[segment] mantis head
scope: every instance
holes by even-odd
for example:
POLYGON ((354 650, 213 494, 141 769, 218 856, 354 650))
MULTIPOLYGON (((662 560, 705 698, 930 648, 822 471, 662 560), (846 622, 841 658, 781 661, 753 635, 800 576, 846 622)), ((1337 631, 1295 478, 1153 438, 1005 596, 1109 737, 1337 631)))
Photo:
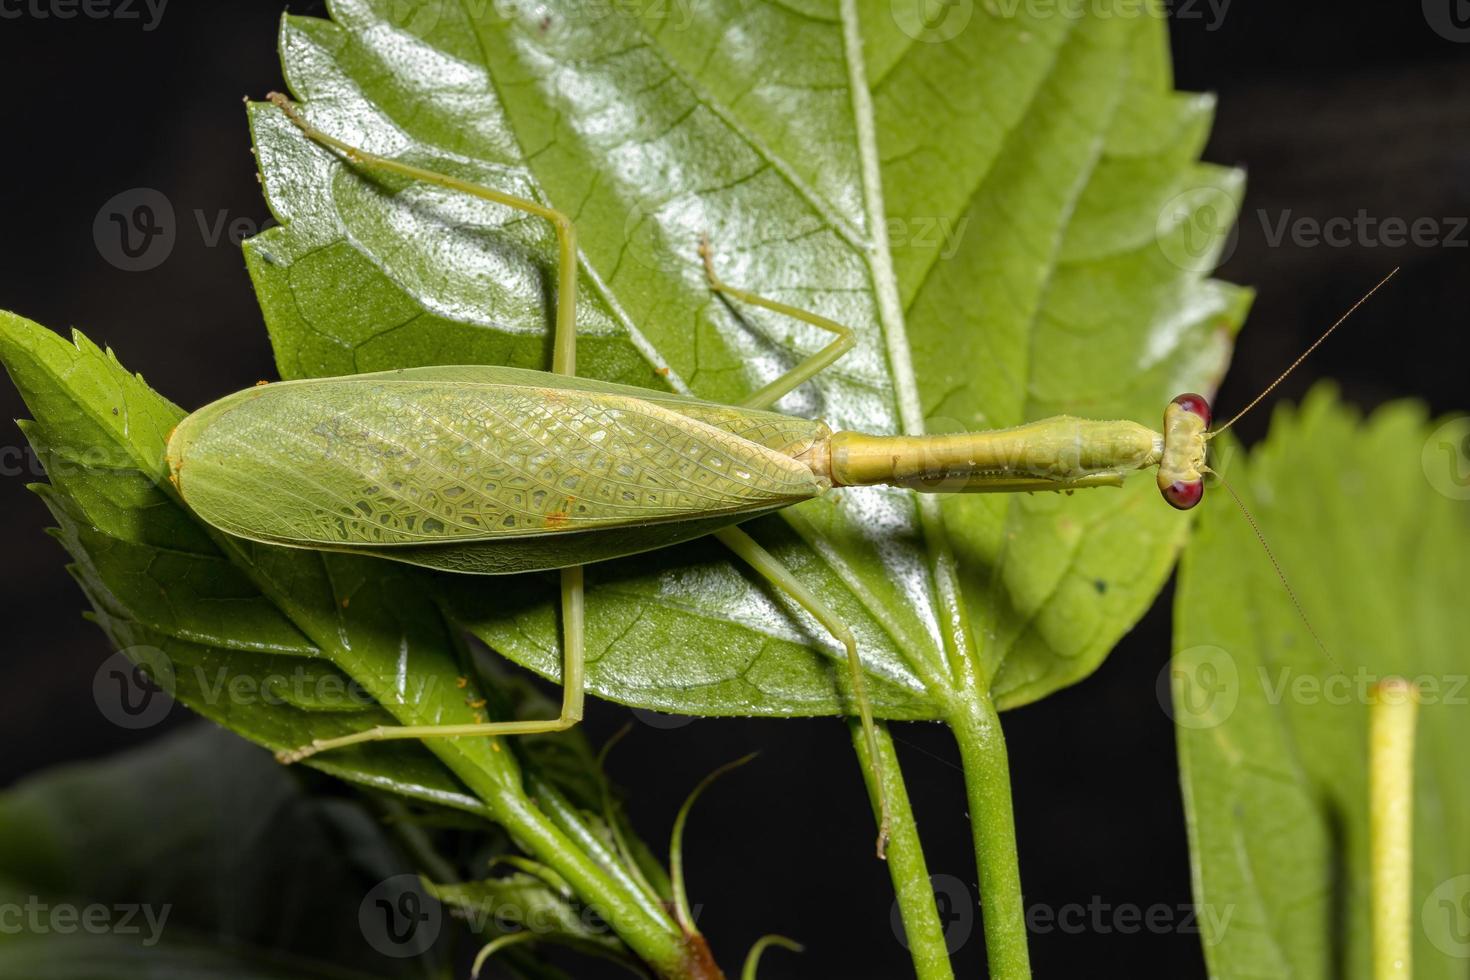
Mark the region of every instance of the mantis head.
POLYGON ((1180 394, 1166 407, 1164 421, 1164 443, 1157 476, 1158 486, 1166 501, 1177 509, 1185 510, 1196 506, 1204 495, 1203 475, 1210 471, 1206 464, 1206 444, 1209 439, 1227 429, 1258 404, 1286 378, 1354 312, 1399 271, 1395 268, 1344 313, 1279 376, 1237 414, 1213 432, 1209 431, 1211 423, 1211 408, 1203 396, 1193 393, 1180 394))
POLYGON ((1186 393, 1175 397, 1166 407, 1164 418, 1164 446, 1158 469, 1157 482, 1164 499, 1175 508, 1182 510, 1190 509, 1201 501, 1204 490, 1203 476, 1206 471, 1206 444, 1211 417, 1210 405, 1202 395, 1186 393))

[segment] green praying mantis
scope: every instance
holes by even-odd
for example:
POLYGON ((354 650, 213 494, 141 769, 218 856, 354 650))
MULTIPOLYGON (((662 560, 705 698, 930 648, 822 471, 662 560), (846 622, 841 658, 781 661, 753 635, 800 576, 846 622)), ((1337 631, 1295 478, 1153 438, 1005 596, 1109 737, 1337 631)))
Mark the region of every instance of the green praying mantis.
MULTIPOLYGON (((882 857, 890 825, 874 722, 855 636, 840 618, 738 524, 842 487, 889 485, 925 492, 1033 492, 1121 486, 1127 473, 1155 466, 1162 496, 1176 508, 1191 509, 1203 496, 1208 440, 1244 414, 1211 432, 1209 404, 1200 394, 1181 394, 1165 407, 1162 433, 1132 421, 1053 417, 1005 429, 944 435, 869 435, 772 412, 771 405, 835 362, 855 344, 852 330, 827 318, 727 285, 719 278, 708 241, 699 250, 711 289, 729 300, 787 315, 832 333, 833 341, 735 406, 577 377, 575 305, 578 252, 573 221, 547 205, 362 151, 313 127, 284 95, 269 98, 308 138, 359 167, 437 185, 545 219, 555 228, 559 253, 551 372, 492 366, 441 366, 262 385, 227 396, 187 416, 171 434, 167 451, 170 478, 189 509, 226 534, 275 545, 371 555, 446 571, 490 575, 560 569, 563 660, 561 712, 556 719, 444 725, 381 726, 278 753, 286 763, 340 747, 379 740, 532 734, 565 730, 582 719, 584 699, 584 565, 712 535, 828 631, 845 648, 852 695, 873 760, 880 807, 877 853, 882 857)), ((1367 298, 1371 290, 1248 407, 1253 407, 1367 298)))

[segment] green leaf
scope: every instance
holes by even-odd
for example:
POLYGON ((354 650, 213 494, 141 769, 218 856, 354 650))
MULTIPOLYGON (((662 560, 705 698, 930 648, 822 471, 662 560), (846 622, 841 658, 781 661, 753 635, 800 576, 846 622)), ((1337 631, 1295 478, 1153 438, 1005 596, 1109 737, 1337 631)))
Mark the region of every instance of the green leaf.
POLYGON ((1466 428, 1436 429, 1418 403, 1390 403, 1362 421, 1327 388, 1317 388, 1298 410, 1278 409, 1269 439, 1246 459, 1227 453, 1225 471, 1260 524, 1331 657, 1319 650, 1260 547, 1223 490, 1206 508, 1182 565, 1175 611, 1174 705, 1200 920, 1212 977, 1370 977, 1368 899, 1367 696, 1372 683, 1392 674, 1418 681, 1422 692, 1415 771, 1413 901, 1414 977, 1463 977, 1467 955, 1465 901, 1470 892, 1470 775, 1462 761, 1470 730, 1464 638, 1470 630, 1463 583, 1470 574, 1470 515, 1461 486, 1445 481, 1466 428))
MULTIPOLYGON (((168 432, 184 414, 78 333, 71 343, 15 315, 0 313, 0 356, 36 419, 22 425, 52 483, 36 487, 59 524, 56 534, 75 560, 71 570, 92 603, 95 616, 117 648, 163 658, 167 692, 191 708, 267 746, 282 750, 393 719, 379 704, 390 700, 386 690, 369 690, 363 678, 393 676, 399 656, 416 634, 427 634, 422 666, 402 700, 432 712, 448 697, 467 715, 452 663, 433 668, 451 645, 438 622, 404 590, 384 609, 372 601, 372 589, 406 587, 362 564, 212 539, 167 490, 164 448, 168 432), (321 647, 353 646, 353 657, 327 659, 321 647), (354 658, 367 658, 364 675, 348 674, 354 658), (318 629, 326 644, 311 639, 303 629, 318 629), (359 613, 342 606, 356 597, 359 613), (393 624, 373 628, 384 615, 393 624)), ((321 756, 313 765, 354 781, 426 801, 484 813, 483 805, 421 745, 399 742, 321 756)))
MULTIPOLYGON (((926 30, 888 3, 626 5, 558 1, 534 6, 340 0, 329 21, 287 17, 281 43, 287 78, 314 123, 362 148, 550 203, 575 217, 580 238, 579 368, 591 376, 736 401, 826 342, 818 331, 762 312, 736 309, 709 294, 695 252, 707 232, 725 280, 853 325, 860 344, 837 365, 781 402, 782 409, 873 433, 999 426, 1060 412, 1156 421, 1174 393, 1215 388, 1246 301, 1243 293, 1200 278, 1221 244, 1229 218, 1240 191, 1239 175, 1193 163, 1209 128, 1210 100, 1172 93, 1163 18, 1035 17, 975 5, 961 31, 926 30)), ((973 650, 1001 705, 1025 703, 1088 674, 1158 593, 1188 526, 1142 478, 1124 491, 1055 496, 978 495, 922 504, 904 490, 839 491, 750 528, 854 628, 881 717, 940 716, 955 692, 946 649, 973 650), (957 579, 964 612, 949 604, 949 578, 957 579)), ((305 141, 274 108, 253 106, 251 116, 268 199, 281 225, 246 243, 246 253, 283 377, 323 376, 432 363, 547 364, 554 247, 544 223, 442 190, 362 174, 305 141)), ((840 648, 815 624, 707 543, 589 569, 588 689, 623 703, 691 713, 793 715, 845 712, 840 648)), ((498 651, 550 678, 561 672, 552 576, 495 583, 446 578, 438 587, 457 618, 498 651)))
MULTIPOLYGON (((269 747, 284 749, 382 724, 472 723, 485 718, 486 699, 468 675, 478 674, 424 576, 405 566, 362 558, 260 546, 205 531, 185 510, 167 484, 164 454, 168 432, 184 414, 78 333, 72 343, 20 317, 0 311, 0 357, 36 419, 24 427, 54 482, 39 489, 58 521, 57 535, 75 558, 74 572, 114 644, 144 666, 166 692, 188 706, 269 747)), ((544 805, 531 802, 517 753, 490 739, 374 742, 315 756, 308 764, 360 784, 493 819, 505 827, 522 848, 563 875, 586 901, 599 903, 616 929, 647 963, 672 974, 684 957, 675 926, 562 796, 560 786, 576 782, 554 768, 529 777, 544 805)), ((576 734, 559 740, 572 748, 572 769, 591 758, 576 734)), ((492 690, 499 709, 512 714, 518 705, 492 690)))
POLYGON ((149 746, 99 763, 66 767, 25 782, 0 796, 0 901, 23 916, 0 931, 0 974, 44 980, 180 977, 290 980, 431 977, 443 964, 442 951, 411 959, 384 955, 365 940, 358 907, 380 881, 412 870, 397 856, 374 820, 351 802, 305 796, 299 780, 237 737, 197 723, 149 746))
POLYGON ((516 873, 503 878, 490 878, 469 882, 430 885, 429 892, 477 931, 492 935, 523 929, 536 935, 537 940, 561 944, 617 959, 625 957, 624 947, 595 917, 541 880, 529 874, 516 873))

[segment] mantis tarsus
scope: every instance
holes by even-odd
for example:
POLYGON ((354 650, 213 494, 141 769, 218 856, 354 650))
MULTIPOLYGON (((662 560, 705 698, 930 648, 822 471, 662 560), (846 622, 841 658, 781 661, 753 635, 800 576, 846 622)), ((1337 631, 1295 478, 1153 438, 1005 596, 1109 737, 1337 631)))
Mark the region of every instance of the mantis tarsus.
MULTIPOLYGON (((707 243, 700 250, 711 289, 730 300, 788 315, 834 334, 829 344, 735 406, 575 377, 577 249, 572 220, 550 206, 362 151, 314 128, 283 95, 270 98, 307 137, 360 167, 437 185, 546 219, 557 232, 559 259, 551 373, 494 366, 435 367, 271 384, 235 393, 194 413, 178 425, 167 447, 171 477, 182 498, 202 519, 229 534, 277 545, 364 553, 445 570, 485 574, 560 569, 564 665, 562 710, 554 720, 378 727, 279 753, 288 762, 342 746, 377 740, 525 734, 567 729, 582 717, 584 640, 583 565, 711 534, 831 633, 846 649, 852 696, 877 767, 875 726, 855 638, 838 616, 737 524, 839 487, 886 484, 926 492, 1020 492, 1120 486, 1128 472, 1157 466, 1159 491, 1177 509, 1193 508, 1203 495, 1210 410, 1204 397, 1185 393, 1166 405, 1162 433, 1135 422, 1053 417, 1005 429, 946 435, 866 435, 776 413, 769 406, 841 357, 855 343, 852 331, 839 323, 722 283, 707 243)), ((880 790, 879 857, 888 836, 888 806, 880 790)))

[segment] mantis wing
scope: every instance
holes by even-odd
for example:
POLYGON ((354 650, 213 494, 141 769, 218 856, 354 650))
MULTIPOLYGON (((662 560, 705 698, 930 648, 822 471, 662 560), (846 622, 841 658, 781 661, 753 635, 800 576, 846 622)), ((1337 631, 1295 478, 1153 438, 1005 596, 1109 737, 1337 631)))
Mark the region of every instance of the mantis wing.
POLYGON ((492 574, 571 565, 661 547, 815 496, 826 489, 808 467, 787 453, 729 431, 740 422, 755 434, 788 444, 798 422, 814 437, 821 424, 784 419, 786 427, 738 410, 692 402, 689 410, 719 417, 721 427, 622 392, 543 383, 552 376, 523 371, 537 386, 464 380, 475 369, 457 368, 281 383, 238 392, 191 415, 171 435, 168 456, 173 479, 191 509, 226 533, 272 544, 369 553, 439 568, 492 574))

